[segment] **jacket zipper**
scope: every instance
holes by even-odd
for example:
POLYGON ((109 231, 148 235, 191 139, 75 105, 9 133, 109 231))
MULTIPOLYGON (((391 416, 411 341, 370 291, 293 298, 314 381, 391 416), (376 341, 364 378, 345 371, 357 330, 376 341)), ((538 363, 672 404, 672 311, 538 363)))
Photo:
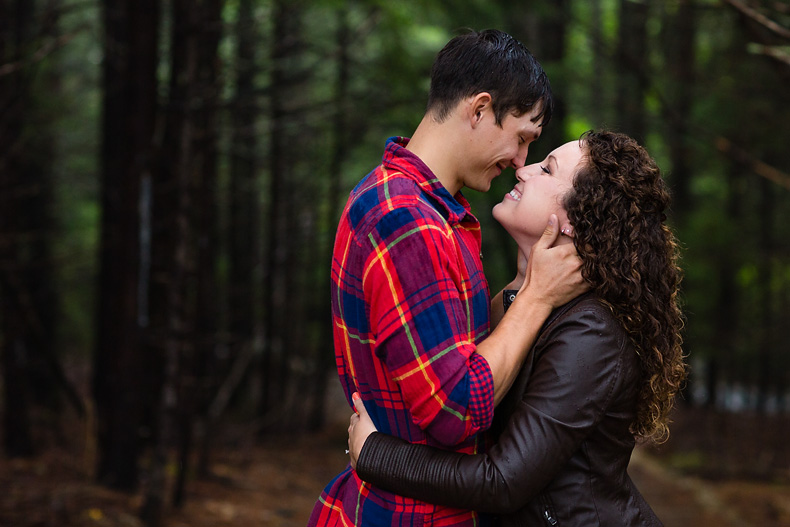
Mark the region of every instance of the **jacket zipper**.
POLYGON ((541 494, 541 500, 543 508, 543 517, 547 524, 554 527, 558 525, 558 521, 551 505, 551 502, 546 494, 541 494))

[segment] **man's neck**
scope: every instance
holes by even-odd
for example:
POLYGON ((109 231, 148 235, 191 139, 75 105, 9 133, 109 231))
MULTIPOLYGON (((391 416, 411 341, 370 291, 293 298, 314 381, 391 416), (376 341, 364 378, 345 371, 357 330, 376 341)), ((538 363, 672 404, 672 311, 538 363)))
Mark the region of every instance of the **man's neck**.
POLYGON ((456 139, 451 132, 452 128, 447 122, 439 123, 432 119, 430 115, 426 114, 412 136, 406 148, 420 158, 433 173, 444 187, 454 196, 462 187, 457 174, 457 159, 461 147, 457 143, 456 139))

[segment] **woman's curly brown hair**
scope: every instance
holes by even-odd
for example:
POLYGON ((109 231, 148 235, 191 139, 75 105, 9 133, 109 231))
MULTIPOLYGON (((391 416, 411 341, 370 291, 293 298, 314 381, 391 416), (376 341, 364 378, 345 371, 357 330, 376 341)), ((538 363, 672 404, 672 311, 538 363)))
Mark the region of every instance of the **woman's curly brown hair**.
POLYGON ((564 197, 564 205, 574 230, 574 244, 583 262, 582 273, 600 299, 606 303, 627 331, 641 360, 642 379, 635 422, 631 426, 632 433, 639 438, 660 442, 668 438, 668 415, 687 372, 681 347, 683 319, 677 298, 682 273, 678 265, 678 246, 671 230, 665 223, 670 196, 655 162, 635 140, 625 135, 606 131, 596 132, 590 131, 581 136, 581 146, 586 154, 574 180, 573 189, 564 197))

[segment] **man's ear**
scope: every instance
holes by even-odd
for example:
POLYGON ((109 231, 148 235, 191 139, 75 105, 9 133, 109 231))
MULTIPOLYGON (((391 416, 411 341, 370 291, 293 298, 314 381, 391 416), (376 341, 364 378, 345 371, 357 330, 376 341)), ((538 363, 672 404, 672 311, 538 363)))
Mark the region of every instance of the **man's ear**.
POLYGON ((486 112, 492 110, 492 96, 487 92, 481 92, 467 99, 467 110, 470 123, 473 128, 477 127, 481 123, 486 112))

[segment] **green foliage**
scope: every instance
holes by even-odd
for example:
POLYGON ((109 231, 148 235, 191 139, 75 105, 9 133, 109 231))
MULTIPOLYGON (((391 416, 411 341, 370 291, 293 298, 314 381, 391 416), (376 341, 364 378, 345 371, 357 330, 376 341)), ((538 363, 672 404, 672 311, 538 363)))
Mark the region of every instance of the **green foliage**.
POLYGON ((100 32, 98 2, 82 2, 64 8, 65 15, 61 18, 62 33, 73 36, 67 46, 52 56, 51 61, 58 79, 58 91, 42 93, 53 118, 57 160, 55 164, 54 195, 57 234, 53 237, 56 279, 59 283, 59 337, 64 350, 88 358, 92 343, 95 311, 95 291, 98 256, 98 224, 100 212, 98 201, 98 166, 100 103, 101 97, 99 85, 102 50, 98 36, 100 32))
MULTIPOLYGON (((787 173, 790 157, 785 130, 790 117, 787 87, 788 67, 764 55, 765 46, 734 11, 713 0, 695 3, 694 76, 680 87, 662 46, 667 20, 678 10, 678 2, 652 5, 647 30, 651 58, 641 71, 648 83, 644 98, 647 120, 646 144, 670 179, 673 175, 671 137, 679 127, 668 116, 673 108, 670 94, 679 92, 690 101, 682 139, 689 150, 691 210, 673 217, 683 248, 684 298, 688 315, 687 338, 692 355, 702 360, 715 355, 732 365, 724 374, 733 380, 754 375, 754 368, 735 368, 757 354, 764 334, 778 333, 780 321, 787 319, 790 284, 790 210, 788 189, 774 184, 762 192, 751 161, 758 160, 787 173), (737 294, 735 337, 726 350, 719 343, 722 281, 731 280, 737 294), (728 155, 717 145, 722 136, 746 153, 746 161, 728 155), (766 239, 770 240, 769 266, 757 258, 766 239), (770 297, 773 315, 765 319, 760 303, 770 297)), ((299 59, 305 90, 295 126, 306 138, 294 163, 293 185, 310 201, 300 211, 321 244, 332 243, 335 225, 326 220, 329 164, 337 144, 333 122, 342 110, 349 147, 342 165, 341 198, 379 162, 386 137, 410 134, 422 117, 427 97, 428 77, 433 57, 449 38, 466 28, 516 27, 525 34, 552 5, 541 1, 528 8, 511 2, 467 1, 312 0, 302 2, 305 47, 299 59), (348 90, 343 108, 335 106, 340 14, 346 16, 350 46, 348 90)), ((101 48, 97 1, 72 5, 61 21, 64 33, 75 33, 69 44, 50 58, 60 75, 58 91, 42 101, 55 117, 57 141, 56 199, 59 234, 55 247, 62 302, 62 340, 68 349, 88 349, 92 334, 98 227, 97 168, 101 95, 99 91, 101 48)), ((615 118, 616 63, 619 5, 617 0, 569 1, 564 59, 545 65, 554 86, 566 96, 565 140, 573 139, 588 129, 606 126, 615 118), (594 5, 599 5, 599 25, 592 24, 594 5)), ((484 228, 484 262, 494 291, 512 275, 515 248, 489 215, 492 207, 513 184, 512 172, 499 177, 488 194, 467 193, 484 228)), ((267 109, 270 67, 272 1, 257 1, 254 22, 258 31, 258 106, 267 109)), ((225 32, 220 47, 222 94, 226 103, 234 92, 235 23, 239 0, 228 0, 224 6, 225 32)), ((267 159, 269 115, 264 111, 255 131, 261 136, 259 160, 267 159)), ((770 357, 777 381, 788 368, 788 359, 778 353, 770 357)), ((540 142, 530 154, 530 163, 555 146, 540 142)), ((222 129, 223 157, 232 147, 222 129)), ((779 52, 788 54, 789 43, 773 44, 779 52)), ((222 178, 227 178, 227 161, 221 158, 222 178)), ((261 168, 263 181, 276 176, 261 168)), ((265 214, 270 202, 264 193, 262 200, 265 214)), ((308 288, 326 289, 326 284, 308 284, 308 288)), ((312 335, 309 346, 322 345, 312 335)), ((315 318, 304 327, 316 327, 315 318)))

